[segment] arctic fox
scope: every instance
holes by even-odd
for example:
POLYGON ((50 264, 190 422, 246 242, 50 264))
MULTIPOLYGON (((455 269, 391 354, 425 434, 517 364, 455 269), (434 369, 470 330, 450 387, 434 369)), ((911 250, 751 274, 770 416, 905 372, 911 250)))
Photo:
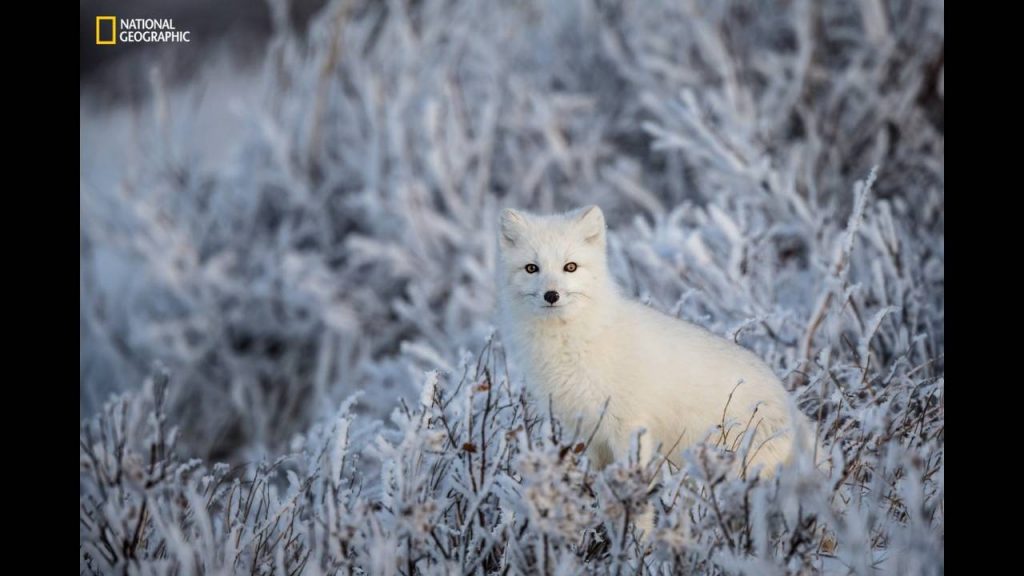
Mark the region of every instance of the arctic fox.
POLYGON ((542 216, 506 209, 501 214, 499 280, 500 322, 508 347, 538 396, 551 403, 557 417, 570 424, 582 417, 583 431, 597 430, 586 452, 599 468, 629 453, 632 433, 639 428, 647 430, 640 443, 640 461, 647 462, 658 444, 672 463, 680 464, 676 457, 682 449, 706 438, 736 448, 745 430, 750 430, 748 457, 736 471, 759 469, 762 475, 772 475, 813 432, 771 369, 753 353, 702 328, 664 314, 622 296, 607 268, 605 222, 601 208, 593 205, 567 214, 542 216), (606 402, 605 416, 597 425, 606 402))

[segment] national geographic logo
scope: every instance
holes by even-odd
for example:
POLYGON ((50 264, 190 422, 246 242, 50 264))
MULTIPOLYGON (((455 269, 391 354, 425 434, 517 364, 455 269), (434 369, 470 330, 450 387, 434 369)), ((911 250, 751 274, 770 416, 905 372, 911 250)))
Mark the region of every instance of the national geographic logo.
POLYGON ((96 45, 114 45, 120 43, 190 43, 190 30, 178 30, 170 18, 157 19, 149 18, 119 18, 115 16, 96 16, 96 45))

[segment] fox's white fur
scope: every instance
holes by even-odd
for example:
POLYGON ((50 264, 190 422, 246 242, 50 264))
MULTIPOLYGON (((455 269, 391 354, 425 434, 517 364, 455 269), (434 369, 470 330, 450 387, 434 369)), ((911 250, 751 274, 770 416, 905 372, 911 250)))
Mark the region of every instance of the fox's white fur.
POLYGON ((726 442, 730 446, 748 429, 753 431, 746 468, 768 475, 793 456, 798 437, 813 446, 809 424, 796 409, 779 379, 755 354, 700 327, 662 313, 622 296, 606 265, 605 219, 599 207, 592 206, 565 214, 543 216, 507 209, 501 215, 499 286, 501 327, 510 351, 539 398, 551 400, 555 414, 570 425, 581 416, 584 432, 594 428, 607 399, 606 414, 587 450, 591 460, 601 467, 629 452, 632 433, 639 428, 647 430, 640 443, 641 458, 650 458, 657 443, 665 453, 679 441, 675 452, 666 455, 673 463, 681 450, 706 438, 712 441, 720 438, 723 419, 729 429, 726 442), (553 304, 544 299, 549 291, 560 295, 553 304), (575 271, 566 271, 568 263, 575 263, 575 271))

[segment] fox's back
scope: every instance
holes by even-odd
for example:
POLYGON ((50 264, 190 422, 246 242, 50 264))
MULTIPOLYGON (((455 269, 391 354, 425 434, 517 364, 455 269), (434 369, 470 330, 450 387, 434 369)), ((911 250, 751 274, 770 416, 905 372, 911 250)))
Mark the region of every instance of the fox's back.
POLYGON ((608 336, 618 341, 624 362, 649 368, 671 378, 683 380, 688 391, 696 393, 701 390, 726 388, 730 392, 740 380, 752 387, 782 389, 778 379, 768 366, 752 352, 701 327, 677 318, 672 317, 637 302, 623 300, 619 302, 620 313, 608 336))
POLYGON ((665 442, 671 442, 683 431, 689 440, 697 441, 711 428, 730 418, 737 422, 739 431, 750 421, 759 422, 766 432, 789 427, 791 415, 788 395, 779 380, 768 366, 750 351, 691 323, 669 316, 636 302, 620 299, 618 317, 607 334, 606 352, 615 359, 614 380, 639 404, 636 411, 647 414, 648 427, 665 442))

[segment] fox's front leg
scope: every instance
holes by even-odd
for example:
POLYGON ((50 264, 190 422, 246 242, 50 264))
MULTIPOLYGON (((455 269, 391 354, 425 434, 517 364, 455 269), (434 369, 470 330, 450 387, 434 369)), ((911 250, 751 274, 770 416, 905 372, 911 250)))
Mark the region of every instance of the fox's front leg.
POLYGON ((614 455, 612 450, 606 441, 594 439, 591 444, 586 446, 586 453, 590 461, 592 469, 596 471, 602 470, 614 460, 614 455))
MULTIPOLYGON (((625 429, 631 432, 620 435, 612 447, 614 459, 625 464, 638 466, 645 475, 654 470, 650 464, 655 454, 656 442, 652 435, 644 431, 640 425, 625 429), (637 436, 638 446, 634 447, 633 436, 637 436)), ((654 525, 654 508, 648 500, 634 521, 636 528, 643 532, 648 537, 653 533, 654 525)), ((648 480, 646 488, 647 494, 656 482, 656 477, 651 476, 648 480)))
POLYGON ((631 427, 625 427, 617 440, 611 447, 614 459, 623 461, 629 464, 637 464, 642 467, 646 466, 651 460, 654 455, 655 441, 643 426, 638 425, 631 427), (637 436, 638 446, 634 448, 633 437, 637 436))

